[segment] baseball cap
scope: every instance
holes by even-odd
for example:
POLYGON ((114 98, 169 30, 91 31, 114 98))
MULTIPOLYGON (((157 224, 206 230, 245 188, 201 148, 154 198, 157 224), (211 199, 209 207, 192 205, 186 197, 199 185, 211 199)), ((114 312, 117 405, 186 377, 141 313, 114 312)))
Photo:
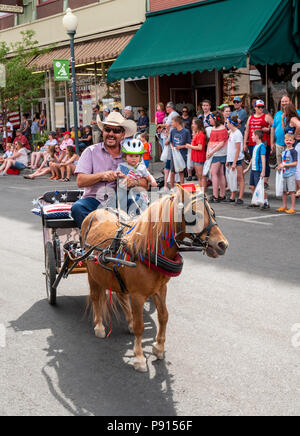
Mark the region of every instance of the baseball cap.
POLYGON ((230 107, 229 106, 228 104, 220 104, 222 105, 218 106, 218 109, 222 109, 226 107, 230 107))
POLYGON ((71 132, 67 131, 62 133, 63 136, 67 135, 71 136, 71 132))
POLYGON ((260 99, 256 101, 255 106, 256 107, 262 107, 263 106, 264 108, 265 104, 264 101, 260 99))
POLYGON ((132 106, 127 106, 126 105, 125 110, 132 111, 132 106))
POLYGON ((241 103, 242 101, 241 97, 237 96, 235 97, 234 98, 233 102, 236 102, 241 103))
POLYGON ((105 112, 110 113, 110 109, 106 107, 104 109, 103 107, 103 112, 105 112))

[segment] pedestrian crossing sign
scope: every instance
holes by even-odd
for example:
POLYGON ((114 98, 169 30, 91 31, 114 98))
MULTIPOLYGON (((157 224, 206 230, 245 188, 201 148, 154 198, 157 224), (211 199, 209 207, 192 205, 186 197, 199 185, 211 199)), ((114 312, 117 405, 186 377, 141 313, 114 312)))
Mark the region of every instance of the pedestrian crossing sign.
POLYGON ((62 60, 56 59, 53 61, 54 73, 54 80, 57 81, 66 81, 70 80, 70 73, 69 64, 69 60, 62 60))

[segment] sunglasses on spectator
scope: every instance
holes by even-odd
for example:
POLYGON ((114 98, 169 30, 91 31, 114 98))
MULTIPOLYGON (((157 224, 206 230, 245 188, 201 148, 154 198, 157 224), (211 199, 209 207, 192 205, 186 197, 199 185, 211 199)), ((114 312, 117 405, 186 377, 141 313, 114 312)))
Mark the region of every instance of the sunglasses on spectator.
POLYGON ((116 127, 114 128, 106 126, 102 129, 107 133, 110 133, 111 131, 115 134, 120 134, 124 132, 124 129, 120 127, 116 127))

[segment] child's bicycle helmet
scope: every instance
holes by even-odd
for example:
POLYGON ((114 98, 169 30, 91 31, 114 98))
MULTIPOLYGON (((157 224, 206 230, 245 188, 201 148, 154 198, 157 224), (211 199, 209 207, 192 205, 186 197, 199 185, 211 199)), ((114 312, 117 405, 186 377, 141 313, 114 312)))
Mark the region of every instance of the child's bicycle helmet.
POLYGON ((145 152, 144 146, 142 142, 138 139, 133 139, 124 141, 122 147, 122 153, 132 155, 143 155, 145 152))

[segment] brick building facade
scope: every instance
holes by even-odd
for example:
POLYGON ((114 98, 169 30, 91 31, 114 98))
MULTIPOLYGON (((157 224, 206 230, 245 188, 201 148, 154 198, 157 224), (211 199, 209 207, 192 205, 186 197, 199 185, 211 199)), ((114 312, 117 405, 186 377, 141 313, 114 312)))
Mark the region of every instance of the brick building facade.
MULTIPOLYGON (((159 11, 165 9, 174 8, 180 6, 188 5, 193 3, 197 3, 200 1, 198 0, 150 0, 149 5, 150 12, 154 12, 159 11)), ((206 0, 201 0, 204 1, 206 0)))

